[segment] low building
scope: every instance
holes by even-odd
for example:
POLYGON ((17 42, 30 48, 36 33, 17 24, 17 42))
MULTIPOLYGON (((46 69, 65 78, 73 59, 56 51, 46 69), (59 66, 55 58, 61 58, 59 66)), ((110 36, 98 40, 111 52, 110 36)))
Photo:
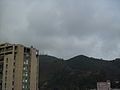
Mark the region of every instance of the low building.
POLYGON ((111 86, 110 81, 106 81, 108 82, 98 82, 97 85, 97 90, 111 90, 111 86))

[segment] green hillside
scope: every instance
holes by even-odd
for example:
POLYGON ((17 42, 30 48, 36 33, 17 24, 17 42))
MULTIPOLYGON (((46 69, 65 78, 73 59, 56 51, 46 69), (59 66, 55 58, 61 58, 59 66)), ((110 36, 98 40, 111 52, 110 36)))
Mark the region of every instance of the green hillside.
POLYGON ((50 90, 50 88, 61 89, 66 88, 70 89, 71 88, 80 88, 84 90, 86 88, 96 88, 96 82, 101 81, 111 80, 112 84, 112 87, 120 87, 120 85, 116 85, 115 81, 120 81, 120 59, 118 59, 110 61, 103 60, 85 56, 84 55, 80 55, 67 60, 63 60, 52 56, 44 55, 40 55, 40 83, 41 89, 45 89, 50 90))

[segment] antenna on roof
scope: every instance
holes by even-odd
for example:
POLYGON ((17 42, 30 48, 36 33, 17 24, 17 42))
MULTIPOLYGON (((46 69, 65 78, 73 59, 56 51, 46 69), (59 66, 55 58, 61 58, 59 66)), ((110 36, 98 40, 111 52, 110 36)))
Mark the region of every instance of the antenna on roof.
POLYGON ((30 47, 33 48, 33 46, 30 47))

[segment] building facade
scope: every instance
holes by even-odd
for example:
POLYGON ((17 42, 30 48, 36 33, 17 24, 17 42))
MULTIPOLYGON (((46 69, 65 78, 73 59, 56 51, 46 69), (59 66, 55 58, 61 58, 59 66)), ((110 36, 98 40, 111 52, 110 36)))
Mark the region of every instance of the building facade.
POLYGON ((111 85, 109 80, 106 82, 98 82, 97 85, 97 90, 111 90, 111 85))
POLYGON ((14 44, 10 44, 6 43, 4 44, 0 44, 0 90, 38 90, 38 78, 39 74, 38 76, 39 70, 38 71, 39 67, 39 61, 38 63, 39 54, 38 50, 35 50, 37 49, 31 47, 31 48, 23 46, 24 45, 14 44))

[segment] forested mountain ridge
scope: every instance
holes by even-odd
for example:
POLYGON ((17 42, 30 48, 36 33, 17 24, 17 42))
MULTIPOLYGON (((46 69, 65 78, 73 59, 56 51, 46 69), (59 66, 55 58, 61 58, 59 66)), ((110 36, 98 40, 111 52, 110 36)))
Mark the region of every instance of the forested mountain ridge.
POLYGON ((40 84, 41 88, 73 88, 78 87, 83 89, 86 88, 96 88, 96 82, 102 81, 111 80, 112 84, 112 87, 120 87, 120 85, 117 83, 114 82, 119 81, 120 81, 120 59, 118 58, 114 60, 109 60, 111 61, 106 60, 98 59, 81 55, 76 56, 67 60, 60 59, 53 56, 45 55, 40 55, 40 84))

